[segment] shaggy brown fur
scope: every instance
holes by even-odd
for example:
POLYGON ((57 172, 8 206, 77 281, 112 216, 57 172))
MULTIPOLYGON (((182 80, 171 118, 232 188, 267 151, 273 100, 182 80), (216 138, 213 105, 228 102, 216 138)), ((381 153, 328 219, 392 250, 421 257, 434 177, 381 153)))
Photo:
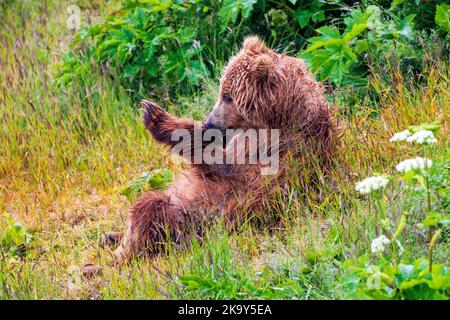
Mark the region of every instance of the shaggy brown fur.
MULTIPOLYGON (((232 58, 224 70, 221 81, 220 92, 215 108, 205 125, 223 130, 229 128, 280 129, 280 167, 278 173, 272 176, 262 176, 260 172, 260 164, 231 166, 198 164, 190 165, 186 173, 179 176, 166 191, 154 191, 143 194, 130 210, 126 232, 116 252, 119 261, 125 261, 142 252, 158 252, 169 238, 173 241, 181 243, 190 235, 200 233, 199 226, 210 219, 213 214, 222 216, 230 226, 235 226, 241 221, 252 217, 264 221, 268 212, 278 206, 277 195, 287 182, 288 178, 289 159, 295 159, 297 163, 304 164, 313 154, 315 159, 321 159, 325 166, 337 143, 336 127, 323 94, 323 87, 317 83, 302 60, 277 53, 269 49, 256 37, 248 37, 244 42, 243 48, 236 56, 232 58)), ((177 129, 184 128, 192 132, 196 125, 193 120, 179 119, 167 113, 161 107, 144 100, 144 124, 156 141, 171 147, 175 145, 171 140, 171 134, 177 129)))

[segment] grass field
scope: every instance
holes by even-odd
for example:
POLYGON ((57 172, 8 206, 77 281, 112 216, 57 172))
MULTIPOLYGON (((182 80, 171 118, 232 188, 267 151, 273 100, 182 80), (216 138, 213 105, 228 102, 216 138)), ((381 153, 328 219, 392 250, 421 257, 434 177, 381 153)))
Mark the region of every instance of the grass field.
MULTIPOLYGON (((3 7, 0 25, 0 238, 5 248, 8 234, 14 234, 18 240, 8 240, 10 245, 25 239, 14 255, 0 248, 0 299, 110 299, 243 298, 331 299, 348 297, 340 279, 344 271, 343 261, 369 253, 371 241, 375 236, 374 203, 356 192, 354 186, 356 182, 375 173, 394 174, 397 162, 419 153, 421 149, 390 143, 389 137, 411 125, 440 120, 439 142, 433 149, 432 158, 448 179, 450 160, 449 140, 450 82, 449 66, 436 59, 424 73, 427 78, 420 87, 407 87, 398 74, 392 74, 392 86, 386 88, 374 79, 374 87, 380 92, 379 113, 363 103, 353 115, 344 117, 336 113, 343 130, 342 147, 334 174, 320 186, 320 192, 311 191, 299 183, 296 195, 285 201, 282 223, 277 229, 261 230, 245 224, 238 232, 231 233, 219 222, 208 230, 203 239, 196 240, 187 248, 169 247, 166 253, 152 259, 139 259, 126 266, 114 267, 108 265, 112 258, 110 249, 98 247, 103 232, 123 229, 127 211, 132 203, 120 192, 127 182, 140 176, 142 172, 166 167, 176 174, 181 168, 149 137, 142 124, 138 105, 118 83, 91 70, 68 89, 57 88, 52 81, 59 61, 73 34, 66 26, 68 2, 62 1, 55 4, 25 2, 21 5, 10 4, 3 7), (87 277, 83 276, 81 267, 87 264, 101 266, 99 273, 87 277), (23 227, 13 227, 7 216, 23 227)), ((411 220, 400 239, 403 245, 402 259, 427 257, 427 236, 415 223, 423 213, 423 196, 410 196, 398 181, 391 183, 385 197, 386 211, 394 226, 406 210, 411 220)), ((212 80, 207 90, 194 97, 173 102, 161 101, 170 111, 204 117, 213 105, 218 84, 212 80)), ((447 264, 450 248, 447 228, 434 250, 434 262, 447 264)), ((338 105, 342 111, 346 105, 338 105)))

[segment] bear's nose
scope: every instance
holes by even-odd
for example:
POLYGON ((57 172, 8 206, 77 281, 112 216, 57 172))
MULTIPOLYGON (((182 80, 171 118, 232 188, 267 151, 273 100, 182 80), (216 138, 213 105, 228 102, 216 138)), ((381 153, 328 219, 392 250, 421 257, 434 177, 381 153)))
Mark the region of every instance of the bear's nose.
POLYGON ((214 126, 210 118, 208 118, 204 126, 205 126, 206 129, 213 129, 214 127, 214 126))

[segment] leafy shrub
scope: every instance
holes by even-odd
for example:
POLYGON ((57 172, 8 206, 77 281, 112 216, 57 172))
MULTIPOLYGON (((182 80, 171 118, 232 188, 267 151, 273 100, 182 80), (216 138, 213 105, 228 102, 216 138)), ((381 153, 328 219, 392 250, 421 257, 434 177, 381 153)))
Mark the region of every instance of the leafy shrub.
POLYGON ((450 34, 450 5, 448 4, 441 4, 436 6, 435 22, 437 26, 438 26, 444 31, 448 34, 450 34))
MULTIPOLYGON (((394 13, 398 15, 402 15, 406 16, 408 15, 415 14, 418 18, 416 22, 418 30, 423 30, 430 31, 436 27, 435 22, 435 17, 437 17, 438 9, 445 5, 449 1, 443 0, 426 1, 410 0, 393 0, 390 4, 389 9, 394 13)), ((447 16, 448 19, 448 13, 447 16)))
POLYGON ((231 1, 227 0, 213 1, 204 0, 174 1, 159 0, 149 1, 140 1, 124 0, 120 8, 107 17, 103 22, 86 27, 79 32, 72 44, 72 50, 66 54, 60 66, 56 81, 59 86, 67 86, 73 81, 88 73, 92 65, 101 65, 104 72, 118 80, 137 97, 151 93, 161 99, 178 93, 189 94, 201 87, 204 80, 219 75, 224 63, 238 46, 245 35, 253 33, 270 35, 265 39, 272 43, 277 38, 284 47, 292 42, 296 51, 304 44, 304 39, 297 36, 298 30, 305 30, 304 35, 312 34, 314 26, 325 22, 325 12, 339 15, 340 1, 331 2, 328 6, 321 1, 290 1, 284 4, 270 1, 231 1))
POLYGON ((369 263, 362 258, 357 263, 348 261, 344 265, 345 275, 341 280, 346 293, 346 297, 369 299, 405 299, 409 300, 434 299, 442 299, 447 300, 450 295, 450 268, 440 264, 435 264, 431 272, 429 270, 429 265, 427 259, 419 259, 410 263, 391 264, 384 260, 379 261, 374 265, 369 263))
POLYGON ((5 214, 6 228, 3 230, 0 229, 0 250, 1 250, 9 254, 21 256, 25 255, 27 248, 32 241, 32 236, 27 232, 23 226, 16 222, 7 214, 5 214))
POLYGON ((125 188, 120 192, 124 195, 130 200, 135 199, 143 191, 151 189, 162 189, 166 187, 168 183, 172 181, 172 176, 170 170, 166 170, 158 169, 151 172, 145 172, 138 178, 129 182, 125 188))
MULTIPOLYGON (((63 71, 57 79, 58 83, 63 85, 75 79, 78 74, 86 69, 84 62, 88 61, 101 64, 113 77, 117 77, 128 88, 138 95, 150 86, 157 87, 157 83, 165 84, 183 82, 194 85, 198 85, 201 78, 207 76, 208 72, 200 54, 202 46, 199 42, 194 43, 198 32, 204 30, 198 30, 193 27, 197 22, 196 7, 192 5, 188 7, 167 1, 154 1, 150 4, 131 1, 126 1, 123 8, 107 18, 104 22, 90 27, 80 32, 74 41, 74 45, 82 44, 86 45, 74 55, 70 53, 63 62, 63 71)), ((159 94, 168 89, 160 87, 159 94)))
MULTIPOLYGON (((384 23, 380 22, 381 9, 376 6, 369 6, 363 11, 357 8, 344 17, 345 28, 341 33, 337 27, 333 26, 326 26, 317 30, 319 36, 310 38, 309 41, 311 43, 302 55, 310 64, 313 72, 317 72, 319 80, 324 80, 329 79, 334 83, 340 85, 346 83, 354 83, 355 80, 364 81, 368 72, 367 67, 365 73, 357 72, 355 77, 355 69, 361 65, 361 57, 365 54, 371 54, 381 46, 386 45, 382 42, 398 40, 412 40, 412 28, 411 24, 414 16, 412 15, 397 23, 391 21, 384 23)), ((413 48, 409 47, 409 54, 413 53, 413 48)), ((388 52, 389 48, 383 48, 384 51, 388 52)), ((393 48, 393 42, 389 44, 393 48)))
POLYGON ((272 46, 285 50, 296 52, 307 61, 320 80, 328 80, 334 86, 355 88, 359 96, 367 96, 371 74, 376 73, 387 82, 386 61, 392 62, 392 71, 405 73, 412 82, 418 78, 425 64, 424 59, 428 50, 427 44, 434 47, 437 40, 445 52, 450 50, 446 40, 450 29, 449 5, 442 1, 397 0, 390 2, 363 1, 356 4, 350 1, 292 0, 282 2, 267 0, 234 1, 228 0, 154 0, 150 1, 124 0, 120 8, 109 15, 103 22, 86 27, 79 32, 72 45, 72 50, 63 59, 57 81, 59 85, 66 86, 79 77, 88 73, 92 65, 100 65, 105 73, 117 79, 137 98, 149 94, 161 100, 181 95, 188 95, 204 87, 208 79, 217 77, 228 58, 240 44, 243 37, 249 34, 259 34, 272 46))

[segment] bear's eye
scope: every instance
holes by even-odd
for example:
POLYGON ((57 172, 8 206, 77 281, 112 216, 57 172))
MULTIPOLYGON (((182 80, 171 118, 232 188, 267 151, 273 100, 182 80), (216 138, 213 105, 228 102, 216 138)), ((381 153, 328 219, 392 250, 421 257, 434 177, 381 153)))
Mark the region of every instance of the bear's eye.
POLYGON ((231 104, 233 100, 231 96, 228 94, 224 94, 223 96, 223 100, 225 103, 226 104, 231 104))

